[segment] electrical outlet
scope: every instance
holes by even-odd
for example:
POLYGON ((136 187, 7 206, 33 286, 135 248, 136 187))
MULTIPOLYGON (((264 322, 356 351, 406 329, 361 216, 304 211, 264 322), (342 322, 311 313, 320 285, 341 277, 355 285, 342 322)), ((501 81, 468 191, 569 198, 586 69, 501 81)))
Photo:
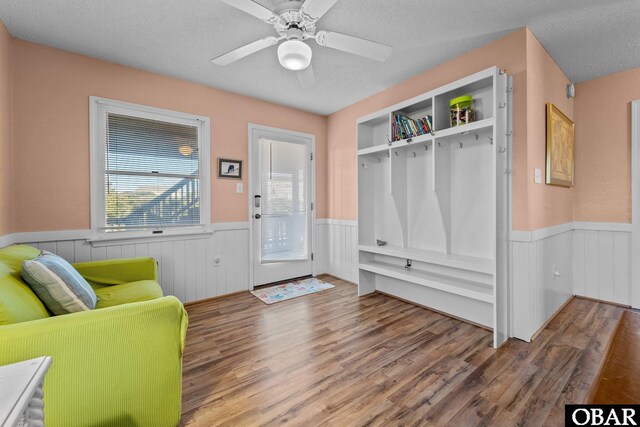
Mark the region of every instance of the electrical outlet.
POLYGON ((558 265, 554 264, 552 266, 552 275, 554 279, 560 276, 560 272, 557 270, 557 266, 558 265))

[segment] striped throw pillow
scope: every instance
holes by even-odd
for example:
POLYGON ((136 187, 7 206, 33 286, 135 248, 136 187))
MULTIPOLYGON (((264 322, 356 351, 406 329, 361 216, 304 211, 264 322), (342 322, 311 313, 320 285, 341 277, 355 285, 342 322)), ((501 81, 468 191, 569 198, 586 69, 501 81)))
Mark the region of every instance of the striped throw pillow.
POLYGON ((48 251, 43 251, 36 259, 23 261, 21 275, 44 304, 53 314, 58 315, 90 310, 96 308, 97 296, 87 281, 64 259, 48 251))

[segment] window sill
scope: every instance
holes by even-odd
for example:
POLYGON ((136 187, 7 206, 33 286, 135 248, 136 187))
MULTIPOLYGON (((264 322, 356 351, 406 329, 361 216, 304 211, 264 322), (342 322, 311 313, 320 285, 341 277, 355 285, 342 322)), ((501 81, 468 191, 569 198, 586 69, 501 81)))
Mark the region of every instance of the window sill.
POLYGON ((142 234, 126 235, 119 233, 112 235, 103 235, 99 237, 93 237, 85 240, 95 247, 104 247, 108 246, 144 243, 149 243, 181 240, 204 239, 208 238, 215 232, 209 230, 207 225, 203 229, 193 230, 195 229, 170 232, 166 232, 162 234, 142 234))

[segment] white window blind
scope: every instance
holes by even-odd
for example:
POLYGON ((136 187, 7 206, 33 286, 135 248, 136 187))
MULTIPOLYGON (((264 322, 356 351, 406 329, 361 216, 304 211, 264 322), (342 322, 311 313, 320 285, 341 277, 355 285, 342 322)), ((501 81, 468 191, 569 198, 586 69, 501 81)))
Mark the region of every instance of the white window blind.
POLYGON ((308 259, 307 230, 308 201, 307 186, 307 170, 308 166, 307 149, 306 145, 264 139, 260 139, 260 153, 261 157, 260 175, 262 201, 261 214, 261 255, 262 262, 268 262, 304 259, 308 259))
POLYGON ((100 211, 93 217, 99 219, 98 227, 94 227, 98 233, 131 232, 164 233, 165 229, 178 230, 182 227, 194 227, 204 223, 201 210, 203 186, 201 134, 201 122, 197 120, 185 120, 183 116, 173 119, 169 116, 145 113, 120 107, 101 106, 99 110, 99 125, 103 127, 94 150, 98 158, 96 163, 99 167, 94 190, 98 198, 95 208, 100 211))

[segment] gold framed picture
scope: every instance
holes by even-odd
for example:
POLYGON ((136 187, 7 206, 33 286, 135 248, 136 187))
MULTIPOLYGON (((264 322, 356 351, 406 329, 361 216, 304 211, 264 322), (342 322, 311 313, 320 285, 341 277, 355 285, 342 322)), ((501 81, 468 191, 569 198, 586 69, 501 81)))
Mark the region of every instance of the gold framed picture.
POLYGON ((546 133, 546 184, 568 187, 573 187, 574 177, 574 123, 554 105, 551 103, 547 103, 546 133))

